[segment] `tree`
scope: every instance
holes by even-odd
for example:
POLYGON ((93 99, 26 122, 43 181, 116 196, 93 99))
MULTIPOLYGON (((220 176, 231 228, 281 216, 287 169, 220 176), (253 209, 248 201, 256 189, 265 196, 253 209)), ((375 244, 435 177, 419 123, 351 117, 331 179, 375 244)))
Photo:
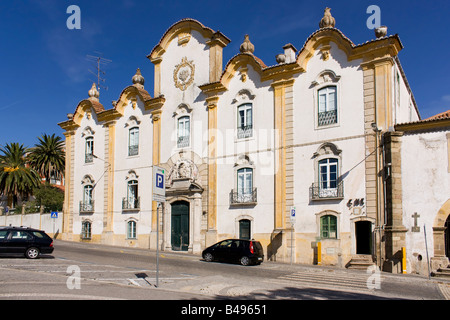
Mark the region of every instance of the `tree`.
POLYGON ((4 148, 0 148, 0 174, 0 193, 8 196, 8 201, 13 208, 16 204, 19 196, 27 196, 32 193, 33 188, 39 186, 41 179, 35 170, 27 166, 27 161, 26 156, 28 150, 23 145, 19 145, 19 143, 9 143, 11 144, 6 144, 4 148))
POLYGON ((44 134, 39 138, 39 143, 34 146, 30 151, 29 163, 46 181, 50 183, 52 177, 56 179, 60 179, 63 177, 65 168, 65 162, 64 141, 59 137, 54 134, 50 135, 44 134))
POLYGON ((40 206, 44 206, 44 212, 58 211, 62 211, 64 200, 64 192, 56 187, 55 187, 47 183, 46 184, 42 184, 38 187, 34 189, 33 194, 36 199, 36 203, 40 206))

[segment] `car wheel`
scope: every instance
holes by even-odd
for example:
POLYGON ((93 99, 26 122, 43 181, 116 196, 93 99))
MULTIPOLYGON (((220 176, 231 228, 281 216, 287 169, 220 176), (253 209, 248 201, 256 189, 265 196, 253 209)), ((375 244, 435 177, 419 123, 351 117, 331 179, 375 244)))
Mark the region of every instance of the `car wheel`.
POLYGON ((244 257, 241 257, 240 261, 241 265, 246 266, 248 266, 250 263, 250 259, 246 256, 242 256, 244 257))
POLYGON ((27 249, 25 255, 28 259, 34 259, 38 257, 39 255, 39 249, 34 247, 31 247, 27 249))
POLYGON ((205 261, 210 262, 214 261, 213 260, 213 255, 210 253, 205 253, 203 257, 205 261))

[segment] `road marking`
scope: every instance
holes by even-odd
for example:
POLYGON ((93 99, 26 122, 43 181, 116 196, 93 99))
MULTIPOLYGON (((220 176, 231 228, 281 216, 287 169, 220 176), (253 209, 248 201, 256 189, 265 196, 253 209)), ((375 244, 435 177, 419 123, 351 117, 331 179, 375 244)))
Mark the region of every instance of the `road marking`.
POLYGON ((322 273, 300 272, 295 272, 295 273, 284 275, 277 278, 278 280, 287 281, 291 284, 304 285, 309 285, 322 286, 333 287, 337 286, 347 288, 352 288, 368 290, 370 289, 367 286, 367 276, 365 275, 358 276, 354 274, 350 275, 343 275, 345 274, 338 275, 334 273, 322 273))
POLYGON ((64 294, 39 293, 7 293, 3 294, 0 294, 0 298, 49 298, 49 300, 54 298, 67 299, 98 300, 126 300, 120 298, 108 297, 89 295, 64 294))

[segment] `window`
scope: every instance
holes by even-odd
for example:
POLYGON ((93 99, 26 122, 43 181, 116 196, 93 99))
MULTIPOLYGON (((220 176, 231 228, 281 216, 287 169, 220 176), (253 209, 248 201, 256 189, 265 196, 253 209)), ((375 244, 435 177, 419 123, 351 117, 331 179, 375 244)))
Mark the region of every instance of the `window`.
POLYGON ((93 162, 94 146, 94 142, 93 137, 87 137, 85 141, 85 163, 91 163, 93 162))
POLYGON ((82 227, 81 238, 84 239, 91 239, 91 222, 89 221, 85 221, 82 223, 82 227))
POLYGON ((93 186, 91 185, 85 185, 83 189, 83 199, 80 204, 80 212, 90 212, 94 211, 93 189, 93 186))
POLYGON ((252 117, 252 104, 250 103, 245 103, 247 104, 243 104, 238 107, 238 113, 237 134, 237 138, 240 139, 245 138, 252 137, 253 128, 252 117))
POLYGON ((128 155, 131 156, 138 155, 139 153, 139 129, 138 127, 134 127, 129 130, 129 136, 128 151, 128 155))
POLYGON ((127 222, 127 238, 130 239, 136 239, 136 221, 132 220, 127 222))
POLYGON ((336 216, 330 215, 325 215, 320 218, 320 237, 323 239, 337 239, 337 220, 336 216))
POLYGON ((177 147, 179 148, 188 147, 190 142, 189 140, 190 138, 190 117, 188 116, 183 116, 178 119, 177 138, 177 147))
POLYGON ((337 123, 337 91, 336 86, 328 86, 323 88, 318 91, 318 126, 324 126, 337 123))
POLYGON ((319 183, 321 189, 333 189, 337 188, 338 168, 338 159, 332 158, 328 158, 319 161, 319 183))
POLYGON ((136 180, 129 180, 127 184, 127 198, 123 198, 123 209, 137 209, 141 206, 139 206, 138 187, 138 181, 136 180))
POLYGON ((252 193, 253 185, 253 169, 249 168, 243 168, 238 170, 237 175, 238 180, 237 182, 238 190, 238 194, 241 195, 248 195, 252 193))

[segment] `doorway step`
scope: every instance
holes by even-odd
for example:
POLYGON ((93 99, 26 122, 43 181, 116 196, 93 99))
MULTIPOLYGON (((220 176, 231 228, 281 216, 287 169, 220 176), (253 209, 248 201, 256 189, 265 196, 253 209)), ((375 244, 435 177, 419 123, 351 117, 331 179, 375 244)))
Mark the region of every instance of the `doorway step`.
POLYGON ((445 268, 439 268, 434 272, 431 273, 432 276, 436 277, 440 277, 450 279, 450 265, 449 265, 445 268))
POLYGON ((368 267, 375 265, 374 261, 373 263, 372 255, 368 255, 358 254, 357 255, 353 255, 350 261, 346 264, 346 268, 348 269, 352 269, 367 270, 368 267))

